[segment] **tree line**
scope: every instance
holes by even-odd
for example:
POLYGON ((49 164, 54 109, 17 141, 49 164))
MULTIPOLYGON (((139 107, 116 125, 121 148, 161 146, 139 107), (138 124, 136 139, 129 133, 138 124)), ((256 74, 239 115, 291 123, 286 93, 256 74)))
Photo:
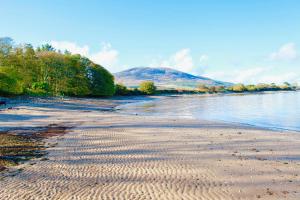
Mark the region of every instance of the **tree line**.
POLYGON ((74 55, 67 51, 63 52, 58 51, 48 44, 43 45, 35 49, 29 44, 15 45, 11 38, 0 38, 0 95, 27 95, 76 96, 111 96, 115 93, 114 78, 112 74, 100 65, 94 63, 89 59, 78 54, 74 55))
POLYGON ((0 96, 30 95, 31 96, 101 96, 124 95, 148 95, 156 93, 156 88, 153 82, 149 81, 142 82, 139 88, 131 89, 121 84, 115 84, 113 75, 103 67, 94 63, 89 59, 78 54, 72 54, 68 51, 62 52, 57 50, 48 44, 43 45, 35 48, 30 44, 15 45, 10 37, 0 38, 0 96))
POLYGON ((222 86, 209 86, 201 84, 197 86, 197 91, 203 93, 210 93, 229 92, 233 92, 237 93, 246 92, 254 92, 273 91, 293 90, 297 90, 299 86, 295 85, 291 85, 290 83, 286 82, 284 82, 284 83, 280 85, 276 85, 275 83, 268 84, 264 83, 260 83, 255 85, 253 84, 247 85, 241 84, 237 84, 230 86, 226 87, 222 86))
POLYGON ((299 89, 297 85, 291 85, 290 83, 286 82, 280 85, 273 84, 268 84, 262 83, 254 85, 235 84, 235 85, 224 87, 226 86, 215 86, 200 84, 194 89, 157 89, 153 81, 145 81, 140 84, 139 88, 127 88, 125 85, 119 84, 116 85, 116 95, 126 96, 127 95, 137 95, 146 94, 150 95, 155 94, 193 94, 216 93, 234 93, 253 92, 276 91, 291 91, 299 89))

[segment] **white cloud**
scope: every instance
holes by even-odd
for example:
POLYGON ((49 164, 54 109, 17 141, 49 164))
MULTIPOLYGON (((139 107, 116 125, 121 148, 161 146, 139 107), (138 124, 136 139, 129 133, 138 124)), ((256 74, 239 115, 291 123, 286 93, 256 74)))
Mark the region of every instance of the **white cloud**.
MULTIPOLYGON (((118 59, 118 56, 119 54, 117 50, 113 49, 109 43, 105 43, 101 45, 103 46, 102 47, 101 51, 95 53, 90 55, 90 59, 96 63, 100 64, 109 68, 110 68, 114 67, 118 59)), ((112 71, 114 71, 113 69, 112 71)))
POLYGON ((243 69, 239 70, 219 71, 208 73, 207 72, 204 76, 218 80, 220 80, 235 83, 253 84, 262 83, 275 83, 280 84, 286 81, 293 83, 295 82, 299 82, 300 80, 300 75, 295 73, 285 72, 287 73, 274 73, 273 67, 254 67, 256 68, 243 69))
POLYGON ((180 70, 187 71, 191 71, 194 67, 194 65, 192 57, 190 54, 190 49, 182 49, 174 54, 171 58, 171 62, 174 67, 180 70))
POLYGON ((200 63, 204 63, 209 59, 208 55, 204 54, 200 55, 199 61, 200 63))
POLYGON ((75 43, 67 41, 51 41, 50 44, 56 49, 63 51, 67 50, 74 54, 80 54, 86 56, 90 55, 89 54, 89 47, 87 45, 81 46, 80 46, 75 43))
POLYGON ((300 80, 300 76, 297 74, 289 72, 286 73, 274 75, 263 75, 260 79, 260 83, 282 83, 286 81, 292 83, 299 83, 300 80))
POLYGON ((237 83, 242 83, 249 82, 247 83, 255 82, 257 78, 257 74, 258 75, 266 71, 266 69, 261 67, 258 67, 254 68, 238 70, 225 70, 208 73, 207 72, 204 76, 215 79, 225 81, 237 83))
MULTIPOLYGON (((155 67, 168 67, 182 71, 189 73, 196 74, 200 74, 198 73, 202 72, 202 69, 198 67, 195 67, 195 64, 190 52, 191 52, 189 48, 185 48, 176 52, 167 59, 158 61, 156 60, 152 61, 152 63, 148 66, 155 67)), ((202 62, 206 61, 208 58, 208 56, 204 54, 200 56, 199 63, 202 59, 202 62)))
POLYGON ((94 62, 103 66, 109 70, 114 72, 115 66, 118 60, 118 58, 119 54, 117 50, 113 49, 110 43, 102 43, 101 48, 101 50, 97 52, 91 53, 90 50, 89 46, 85 45, 81 46, 75 43, 67 41, 51 41, 50 44, 56 49, 63 51, 67 50, 74 54, 80 54, 90 59, 94 62))
POLYGON ((292 60, 296 59, 298 56, 297 50, 296 49, 296 45, 293 43, 287 43, 280 47, 278 51, 271 53, 269 57, 272 60, 286 60, 284 61, 292 60))

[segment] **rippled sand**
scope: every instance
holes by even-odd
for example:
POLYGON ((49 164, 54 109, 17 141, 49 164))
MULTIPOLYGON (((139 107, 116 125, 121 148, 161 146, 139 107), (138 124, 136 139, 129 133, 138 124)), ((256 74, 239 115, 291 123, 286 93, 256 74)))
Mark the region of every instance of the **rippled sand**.
POLYGON ((15 127, 28 127, 67 122, 72 123, 75 127, 71 132, 61 137, 53 138, 48 141, 53 147, 48 148, 49 153, 46 159, 32 161, 14 168, 9 172, 3 173, 0 182, 0 199, 85 199, 221 199, 300 199, 300 136, 294 133, 275 132, 231 125, 200 121, 153 117, 130 116, 113 112, 102 112, 98 111, 99 106, 107 107, 116 105, 107 102, 97 103, 78 100, 79 101, 59 103, 52 102, 20 105, 19 109, 7 110, 0 112, 0 129, 7 129, 15 127))

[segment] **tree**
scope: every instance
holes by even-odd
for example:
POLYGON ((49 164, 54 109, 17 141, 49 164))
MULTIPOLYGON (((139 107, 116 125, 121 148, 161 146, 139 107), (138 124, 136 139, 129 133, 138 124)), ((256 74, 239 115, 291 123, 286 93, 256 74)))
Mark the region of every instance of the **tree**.
POLYGON ((38 95, 55 95, 82 96, 92 95, 90 96, 110 96, 114 94, 115 87, 114 84, 114 78, 111 73, 101 66, 94 63, 87 58, 83 57, 78 54, 73 56, 70 52, 62 53, 57 51, 49 44, 43 45, 35 50, 30 44, 14 46, 13 47, 11 39, 0 39, 0 94, 7 95, 17 95, 21 94, 38 95))
POLYGON ((283 90, 288 90, 292 89, 291 84, 287 83, 289 82, 285 82, 279 87, 283 90))
POLYGON ((209 92, 209 87, 204 84, 199 84, 197 87, 198 92, 204 93, 209 92))
POLYGON ((242 92, 246 91, 246 87, 242 84, 235 84, 237 85, 233 85, 231 88, 232 91, 235 92, 242 92))
POLYGON ((55 51, 55 48, 51 46, 53 45, 51 45, 47 43, 47 44, 42 45, 42 46, 37 48, 37 51, 55 51))
POLYGON ((22 93, 23 92, 22 89, 21 85, 17 80, 17 79, 12 76, 10 76, 6 74, 0 72, 0 95, 18 95, 22 93))
POLYGON ((150 95, 155 93, 156 91, 156 85, 155 87, 154 82, 150 81, 145 81, 141 83, 139 87, 139 89, 142 93, 150 95))
POLYGON ((257 89, 255 85, 248 85, 246 86, 245 86, 247 91, 252 92, 257 91, 257 89))
POLYGON ((226 91, 224 86, 220 85, 222 86, 211 86, 213 87, 213 91, 216 93, 221 92, 225 92, 226 91))
POLYGON ((93 96, 113 96, 115 92, 114 79, 113 75, 104 68, 102 66, 95 64, 90 64, 92 65, 88 67, 88 73, 89 83, 92 97, 93 96))
POLYGON ((118 95, 128 95, 130 91, 128 89, 125 85, 121 84, 116 84, 115 87, 115 94, 118 95))
POLYGON ((260 83, 256 85, 257 90, 260 91, 267 91, 270 87, 270 85, 268 84, 262 83, 260 83))

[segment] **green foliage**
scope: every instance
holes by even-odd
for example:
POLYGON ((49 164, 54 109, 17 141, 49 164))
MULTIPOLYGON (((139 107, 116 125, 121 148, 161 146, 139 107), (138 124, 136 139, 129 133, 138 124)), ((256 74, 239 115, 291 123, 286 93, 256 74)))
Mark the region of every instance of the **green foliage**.
POLYGON ((140 95, 144 95, 145 93, 140 91, 138 88, 127 88, 125 85, 121 84, 116 84, 115 87, 115 95, 122 96, 127 96, 140 95))
POLYGON ((141 95, 145 94, 138 89, 139 88, 135 88, 133 89, 129 89, 129 94, 132 95, 141 95))
POLYGON ((212 93, 218 93, 225 92, 225 87, 223 86, 210 86, 209 88, 209 92, 212 93))
POLYGON ((256 85, 248 85, 244 86, 243 84, 239 84, 232 86, 226 89, 229 91, 236 92, 247 92, 264 91, 270 91, 287 90, 294 90, 298 88, 296 86, 292 86, 288 83, 285 82, 285 83, 279 86, 273 83, 270 84, 260 83, 256 85))
POLYGON ((269 90, 270 86, 269 84, 261 83, 260 83, 256 85, 257 90, 260 91, 265 91, 269 90))
POLYGON ((1 73, 0 71, 0 94, 5 95, 18 95, 22 93, 23 91, 20 83, 15 78, 11 77, 4 73, 1 73))
POLYGON ((154 82, 150 81, 145 81, 141 83, 139 89, 142 93, 149 95, 151 95, 155 93, 156 91, 156 85, 155 87, 154 82))
POLYGON ((201 93, 205 93, 209 92, 209 87, 204 84, 199 84, 197 88, 197 91, 201 93))
POLYGON ((93 64, 88 68, 88 76, 90 84, 90 89, 92 93, 91 95, 96 96, 110 96, 114 95, 115 92, 114 79, 113 75, 111 74, 105 69, 99 65, 93 64))
POLYGON ((32 84, 31 88, 27 90, 27 93, 33 96, 44 96, 48 95, 48 92, 50 88, 48 83, 46 82, 36 82, 32 83, 32 84))
POLYGON ((241 92, 246 91, 246 87, 242 84, 235 84, 237 85, 233 85, 230 89, 234 92, 241 92))
POLYGON ((216 93, 225 92, 226 90, 224 86, 208 86, 204 84, 199 84, 197 88, 197 91, 201 93, 216 93))
POLYGON ((80 96, 110 96, 114 94, 114 79, 111 73, 99 65, 97 65, 88 59, 79 55, 73 55, 68 52, 62 53, 56 51, 51 45, 47 44, 39 47, 35 50, 29 43, 21 46, 15 47, 10 39, 6 39, 0 38, 0 95, 18 95, 22 94, 37 95, 57 95, 80 96))
POLYGON ((246 85, 248 86, 244 86, 246 87, 246 91, 252 92, 257 91, 257 87, 254 85, 246 85))
MULTIPOLYGON (((236 92, 236 93, 249 92, 256 92, 271 91, 290 90, 294 90, 299 89, 298 85, 297 84, 293 84, 293 85, 285 83, 279 86, 273 83, 271 84, 267 84, 247 85, 239 84, 227 87, 223 86, 210 86, 203 84, 199 84, 197 88, 198 89, 193 90, 179 89, 163 89, 157 90, 156 89, 155 94, 161 95, 159 94, 184 94, 215 93, 236 92)), ((134 89, 130 88, 128 88, 125 86, 121 84, 116 84, 115 88, 116 90, 115 95, 119 95, 123 96, 130 95, 139 95, 148 94, 141 87, 141 85, 139 89, 135 88, 134 89)))
POLYGON ((128 89, 125 85, 121 84, 116 84, 115 87, 115 95, 122 95, 120 96, 128 95, 130 91, 128 89))
POLYGON ((281 88, 279 89, 286 90, 290 90, 292 88, 291 84, 290 84, 286 82, 283 83, 283 84, 279 86, 281 88))
POLYGON ((43 46, 37 48, 37 50, 38 52, 43 51, 56 51, 54 50, 56 49, 49 44, 46 44, 42 45, 43 46))

